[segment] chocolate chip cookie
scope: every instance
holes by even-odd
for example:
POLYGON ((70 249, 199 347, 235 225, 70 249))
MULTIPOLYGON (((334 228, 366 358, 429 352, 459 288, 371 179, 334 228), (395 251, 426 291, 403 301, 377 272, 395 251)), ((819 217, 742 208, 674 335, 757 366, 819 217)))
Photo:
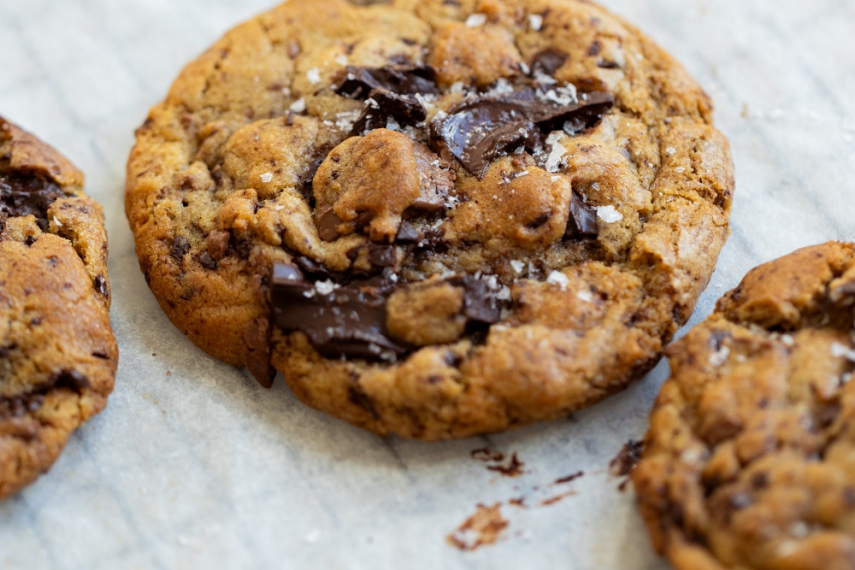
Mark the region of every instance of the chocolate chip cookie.
POLYGON ((297 395, 308 404, 377 433, 424 439, 463 437, 560 417, 621 390, 656 364, 663 346, 691 313, 727 237, 734 180, 728 142, 712 125, 710 100, 677 62, 634 28, 592 2, 572 0, 400 0, 381 2, 291 1, 233 30, 181 73, 164 102, 153 109, 138 134, 128 167, 126 207, 145 279, 172 321, 204 351, 235 366, 246 366, 262 385, 270 386, 277 368, 297 395))
POLYGON ((855 567, 855 385, 852 381, 855 364, 855 244, 833 242, 801 250, 751 271, 740 285, 721 299, 714 314, 668 350, 673 375, 665 384, 654 409, 643 458, 633 475, 641 508, 657 549, 682 570, 755 569, 843 569, 855 567))
POLYGON ((109 320, 110 288, 107 273, 107 243, 102 208, 83 192, 84 175, 55 150, 0 117, 0 498, 11 495, 49 469, 76 428, 103 409, 113 385, 119 355, 109 320))

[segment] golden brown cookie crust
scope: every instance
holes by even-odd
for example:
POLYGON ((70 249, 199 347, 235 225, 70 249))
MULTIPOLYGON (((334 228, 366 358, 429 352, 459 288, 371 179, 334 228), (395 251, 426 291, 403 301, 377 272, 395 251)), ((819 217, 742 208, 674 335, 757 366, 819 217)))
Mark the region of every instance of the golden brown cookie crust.
POLYGON ((641 509, 657 549, 680 570, 851 568, 855 562, 855 431, 855 384, 851 383, 855 362, 855 244, 832 242, 801 250, 752 270, 738 287, 721 298, 714 314, 667 350, 673 375, 664 385, 653 412, 643 458, 633 475, 641 509))
POLYGON ((102 208, 83 192, 84 175, 55 150, 0 117, 0 498, 10 496, 51 467, 74 429, 103 409, 114 382, 118 351, 109 320, 110 288, 107 273, 107 245, 102 208))
POLYGON ((204 351, 235 366, 248 366, 262 381, 269 361, 304 402, 377 433, 424 439, 444 439, 500 430, 559 417, 620 391, 658 362, 662 348, 691 313, 729 233, 728 217, 735 183, 728 141, 712 126, 710 100, 679 64, 633 27, 593 3, 571 0, 403 0, 366 6, 341 0, 291 1, 236 28, 186 68, 140 129, 128 166, 126 206, 143 272, 168 317, 204 351), (377 129, 361 139, 345 140, 364 103, 333 91, 346 66, 433 65, 440 94, 426 104, 428 124, 478 90, 499 92, 524 76, 537 76, 537 59, 558 49, 567 59, 549 73, 558 87, 572 85, 580 93, 608 92, 615 103, 596 126, 571 134, 552 132, 546 152, 497 157, 479 177, 431 145, 437 161, 423 160, 428 127, 377 129), (451 274, 494 276, 508 299, 501 321, 473 336, 458 318, 460 287, 430 288, 389 304, 388 324, 398 338, 420 348, 391 364, 323 358, 303 332, 284 332, 270 323, 269 289, 272 267, 305 258, 333 273, 371 268, 369 245, 394 242, 396 228, 414 209, 435 207, 450 182, 452 199, 439 204, 441 212, 416 216, 412 223, 424 233, 432 223, 442 230, 445 250, 419 260, 396 248, 394 274, 407 284, 451 274), (567 239, 564 235, 574 194, 597 213, 595 239, 567 239), (373 178, 397 189, 387 201, 367 182, 373 178), (383 160, 360 160, 366 149, 382 149, 383 160), (435 315, 413 315, 412 306, 435 307, 435 315), (363 164, 363 178, 353 172, 353 164, 363 164))

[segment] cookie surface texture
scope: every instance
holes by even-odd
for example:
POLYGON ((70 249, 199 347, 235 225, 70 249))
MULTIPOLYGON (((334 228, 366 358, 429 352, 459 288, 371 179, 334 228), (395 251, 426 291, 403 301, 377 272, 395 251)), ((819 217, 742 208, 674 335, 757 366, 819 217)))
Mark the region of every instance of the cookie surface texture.
POLYGON ((103 409, 113 386, 119 353, 109 320, 110 288, 107 273, 107 245, 102 208, 83 192, 84 175, 56 151, 24 131, 0 118, 0 498, 9 496, 48 470, 60 453, 73 430, 103 409))
POLYGON ((656 547, 680 570, 759 569, 843 569, 855 566, 855 383, 851 382, 855 363, 855 244, 830 243, 801 250, 751 271, 740 285, 720 299, 715 313, 667 350, 672 370, 653 411, 643 460, 632 474, 642 510, 656 547))
POLYGON ((727 237, 734 180, 729 144, 711 124, 711 101, 681 66, 634 28, 593 3, 569 0, 398 0, 386 3, 294 0, 234 29, 182 72, 165 101, 151 111, 129 160, 126 206, 143 272, 168 317, 204 351, 234 366, 246 366, 263 385, 270 385, 277 368, 297 395, 308 404, 377 433, 431 440, 468 436, 558 418, 622 390, 656 363, 665 344, 691 313, 727 237))

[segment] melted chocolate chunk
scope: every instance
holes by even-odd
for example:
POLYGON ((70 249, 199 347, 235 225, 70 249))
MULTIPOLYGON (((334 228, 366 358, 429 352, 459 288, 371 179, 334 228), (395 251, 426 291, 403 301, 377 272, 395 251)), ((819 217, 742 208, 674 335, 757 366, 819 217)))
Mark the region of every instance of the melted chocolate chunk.
POLYGON ((374 104, 367 104, 351 130, 350 136, 360 136, 367 131, 387 127, 390 119, 394 119, 400 126, 416 125, 424 121, 427 116, 427 110, 415 97, 404 95, 399 95, 382 88, 376 88, 370 92, 369 103, 373 100, 374 104))
POLYGON ((598 234, 597 214, 596 209, 584 203, 582 199, 574 192, 570 204, 570 215, 566 232, 565 237, 573 239, 590 238, 596 238, 598 234))
POLYGON ((543 74, 551 76, 554 76, 556 71, 560 69, 568 59, 568 54, 551 48, 541 52, 536 56, 531 68, 533 75, 543 74))
POLYGON ((410 66, 390 66, 379 68, 368 68, 348 66, 343 77, 333 85, 334 93, 356 99, 367 99, 373 90, 381 88, 398 95, 407 94, 411 95, 422 94, 440 95, 440 92, 436 84, 436 70, 429 66, 416 67, 410 66))
POLYGON ((392 361, 407 353, 408 349, 389 338, 386 328, 386 295, 375 287, 353 285, 334 289, 330 291, 300 279, 293 266, 278 264, 274 266, 272 284, 272 301, 274 322, 284 331, 299 331, 304 333, 319 353, 330 358, 349 357, 376 361, 381 360, 392 361))
POLYGON ((522 146, 531 151, 542 144, 545 133, 561 128, 570 129, 570 134, 595 126, 614 103, 614 98, 610 94, 598 92, 582 95, 576 103, 561 104, 550 99, 544 94, 531 88, 523 88, 507 96, 497 98, 491 97, 481 97, 464 102, 451 109, 447 115, 432 122, 431 135, 435 143, 444 144, 452 155, 472 174, 482 178, 492 160, 501 155, 522 146))
POLYGON ((61 188, 54 183, 34 176, 0 174, 0 214, 10 217, 20 217, 32 215, 36 218, 36 222, 42 231, 47 231, 49 227, 47 216, 48 209, 55 200, 65 196, 61 188))

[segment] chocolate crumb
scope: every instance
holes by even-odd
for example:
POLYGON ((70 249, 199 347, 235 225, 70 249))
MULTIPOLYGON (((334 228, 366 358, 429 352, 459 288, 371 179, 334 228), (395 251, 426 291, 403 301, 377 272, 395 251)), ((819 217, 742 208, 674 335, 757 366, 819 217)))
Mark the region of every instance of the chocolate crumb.
POLYGON ((524 472, 523 468, 525 464, 519 460, 517 452, 513 452, 511 456, 510 461, 507 465, 492 465, 487 467, 488 470, 497 472, 504 476, 514 478, 523 474, 524 472))
POLYGON ((630 475, 642 458, 644 446, 643 441, 629 440, 623 447, 619 453, 610 463, 610 474, 614 477, 623 477, 627 478, 619 485, 619 491, 624 491, 628 485, 630 480, 630 475))
POLYGON ((571 482, 575 480, 584 476, 584 471, 580 471, 576 473, 555 480, 555 484, 562 484, 571 482))

